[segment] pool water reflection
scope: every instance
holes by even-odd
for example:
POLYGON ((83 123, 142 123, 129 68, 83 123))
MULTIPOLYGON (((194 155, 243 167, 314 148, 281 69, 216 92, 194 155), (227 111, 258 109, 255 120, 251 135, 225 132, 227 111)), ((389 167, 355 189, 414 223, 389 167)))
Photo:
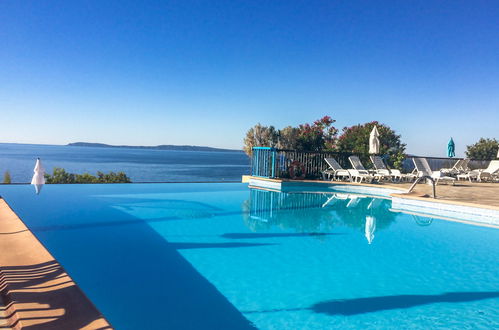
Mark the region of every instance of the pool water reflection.
POLYGON ((115 327, 121 329, 200 329, 244 329, 256 327, 263 329, 377 328, 497 327, 499 318, 498 278, 499 230, 392 212, 390 200, 339 192, 323 193, 286 193, 249 189, 243 184, 127 184, 121 185, 47 185, 40 195, 34 195, 30 186, 2 186, 0 193, 58 260, 115 327))

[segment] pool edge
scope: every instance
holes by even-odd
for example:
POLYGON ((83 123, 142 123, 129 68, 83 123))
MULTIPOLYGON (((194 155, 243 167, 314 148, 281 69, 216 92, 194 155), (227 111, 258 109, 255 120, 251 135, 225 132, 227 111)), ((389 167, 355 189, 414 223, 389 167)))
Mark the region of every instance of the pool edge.
POLYGON ((263 178, 251 176, 243 176, 242 182, 248 183, 249 187, 263 189, 286 192, 287 187, 304 185, 327 186, 353 193, 368 193, 387 197, 391 199, 395 209, 401 211, 426 213, 428 216, 453 217, 460 218, 464 216, 464 220, 468 220, 488 225, 499 226, 499 207, 489 205, 474 203, 449 200, 435 199, 413 193, 408 194, 406 189, 388 184, 377 184, 359 183, 313 180, 298 180, 276 179, 263 178))
POLYGON ((17 329, 33 326, 42 329, 58 328, 105 329, 113 329, 110 324, 59 263, 28 228, 20 218, 10 207, 4 199, 0 198, 0 233, 2 237, 0 241, 0 250, 7 253, 0 253, 0 294, 5 305, 3 309, 7 315, 7 326, 17 329))

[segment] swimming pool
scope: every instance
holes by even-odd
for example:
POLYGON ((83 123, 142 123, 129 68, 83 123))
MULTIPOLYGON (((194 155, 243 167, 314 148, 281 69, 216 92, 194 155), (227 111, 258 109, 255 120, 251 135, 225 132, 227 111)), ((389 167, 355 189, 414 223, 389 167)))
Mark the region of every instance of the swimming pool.
POLYGON ((397 328, 499 327, 499 230, 401 213, 391 212, 391 200, 341 192, 321 193, 285 193, 251 189, 244 184, 219 184, 46 185, 40 195, 35 195, 33 186, 0 186, 0 194, 63 266, 109 321, 118 329, 250 329, 397 328))

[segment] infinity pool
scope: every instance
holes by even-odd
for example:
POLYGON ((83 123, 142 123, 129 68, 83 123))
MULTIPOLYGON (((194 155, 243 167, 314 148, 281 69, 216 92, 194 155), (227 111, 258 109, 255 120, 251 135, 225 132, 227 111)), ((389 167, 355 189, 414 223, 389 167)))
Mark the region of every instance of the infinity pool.
POLYGON ((46 185, 38 196, 31 185, 0 186, 0 194, 63 266, 98 308, 117 329, 252 329, 400 328, 499 328, 499 230, 391 211, 391 200, 331 191, 324 193, 284 193, 250 189, 244 184, 194 184, 55 185, 46 185))

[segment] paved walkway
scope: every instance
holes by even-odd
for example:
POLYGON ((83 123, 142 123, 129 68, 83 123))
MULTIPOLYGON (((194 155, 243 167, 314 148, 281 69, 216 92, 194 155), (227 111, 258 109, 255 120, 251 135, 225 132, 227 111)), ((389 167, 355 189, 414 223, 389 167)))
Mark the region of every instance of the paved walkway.
MULTIPOLYGON (((499 208, 499 183, 477 183, 475 182, 471 183, 466 181, 456 182, 455 186, 443 184, 437 185, 436 190, 437 199, 451 201, 461 203, 471 203, 491 207, 495 207, 499 208)), ((416 195, 428 195, 430 198, 432 194, 432 189, 431 185, 423 184, 418 184, 413 192, 416 195)), ((403 183, 401 184, 395 184, 389 185, 394 187, 408 189, 411 184, 407 183, 403 183)), ((389 184, 381 184, 384 186, 389 184)))
POLYGON ((35 329, 112 329, 97 309, 85 296, 68 275, 52 256, 26 227, 4 201, 0 198, 0 295, 3 299, 0 304, 0 329, 8 325, 17 329, 25 327, 35 329))
POLYGON ((1 295, 0 298, 0 329, 12 329, 9 325, 7 319, 7 315, 5 303, 3 301, 1 295))

